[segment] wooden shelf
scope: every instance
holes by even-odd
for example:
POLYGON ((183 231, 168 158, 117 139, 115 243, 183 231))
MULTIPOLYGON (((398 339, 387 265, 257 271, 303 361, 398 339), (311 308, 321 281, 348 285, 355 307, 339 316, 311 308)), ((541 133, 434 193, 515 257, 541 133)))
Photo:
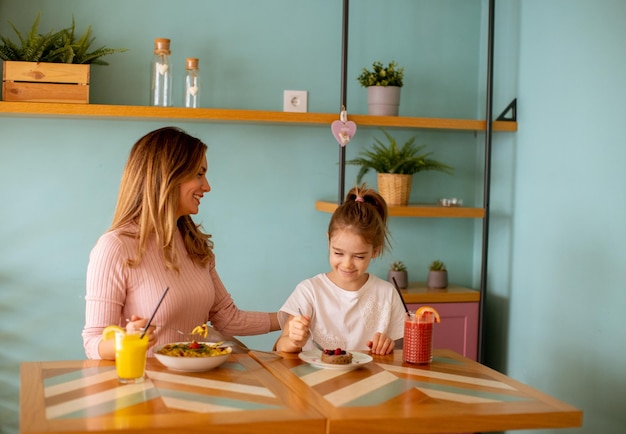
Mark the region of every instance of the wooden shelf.
MULTIPOLYGON (((306 113, 210 108, 195 108, 115 105, 21 102, 10 102, 2 101, 0 105, 0 114, 13 116, 58 117, 108 119, 141 119, 156 120, 163 119, 193 122, 221 122, 308 125, 329 125, 334 121, 339 119, 339 114, 306 113)), ((409 117, 356 115, 347 117, 358 125, 366 127, 416 128, 429 129, 484 131, 487 121, 477 120, 409 117)), ((493 131, 517 131, 517 122, 507 121, 495 121, 493 125, 493 131)))
POLYGON ((478 302, 480 299, 480 292, 476 290, 455 285, 450 285, 444 289, 440 289, 428 288, 424 282, 415 282, 409 284, 409 288, 400 290, 404 299, 407 304, 418 303, 448 303, 471 302, 478 302))
MULTIPOLYGON (((445 207, 436 205, 424 204, 410 204, 407 206, 388 206, 389 215, 397 217, 448 218, 484 218, 485 214, 484 208, 454 207, 445 207)), ((315 208, 319 211, 331 213, 339 206, 336 202, 322 201, 316 201, 315 208)))

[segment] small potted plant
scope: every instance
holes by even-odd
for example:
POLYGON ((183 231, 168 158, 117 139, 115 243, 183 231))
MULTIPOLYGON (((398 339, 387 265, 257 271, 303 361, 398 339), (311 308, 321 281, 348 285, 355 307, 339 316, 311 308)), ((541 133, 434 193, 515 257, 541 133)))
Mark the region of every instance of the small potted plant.
POLYGON ((394 261, 391 265, 388 274, 388 281, 397 285, 398 288, 403 289, 408 288, 408 276, 407 269, 405 265, 402 261, 394 261))
POLYGON ((447 288, 448 284, 448 278, 447 269, 444 262, 440 260, 435 260, 430 264, 428 273, 427 284, 427 288, 436 288, 438 289, 447 288))
POLYGON ((24 35, 11 23, 10 23, 20 42, 14 42, 6 36, 0 36, 0 58, 3 62, 3 99, 7 101, 72 102, 89 103, 89 87, 90 64, 108 65, 101 57, 128 50, 124 48, 109 48, 103 47, 92 49, 91 46, 95 39, 90 26, 79 36, 75 34, 75 23, 73 17, 71 26, 57 31, 50 31, 44 34, 38 31, 41 15, 38 14, 28 34, 24 35))
POLYGON ((413 174, 433 170, 451 174, 453 170, 450 166, 431 158, 432 152, 424 152, 425 145, 415 145, 416 136, 412 137, 401 146, 397 143, 396 139, 383 129, 384 134, 388 140, 388 144, 383 143, 380 139, 375 138, 375 142, 369 150, 365 150, 360 153, 358 158, 346 161, 346 164, 361 166, 357 176, 357 184, 360 184, 363 177, 371 168, 377 172, 378 190, 388 204, 392 206, 407 205, 411 191, 413 174))
POLYGON ((395 61, 391 61, 386 67, 379 61, 375 61, 372 65, 372 69, 363 68, 361 73, 357 78, 360 84, 367 89, 368 95, 368 114, 373 115, 398 116, 400 96, 400 90, 403 85, 404 71, 404 67, 399 67, 395 61))

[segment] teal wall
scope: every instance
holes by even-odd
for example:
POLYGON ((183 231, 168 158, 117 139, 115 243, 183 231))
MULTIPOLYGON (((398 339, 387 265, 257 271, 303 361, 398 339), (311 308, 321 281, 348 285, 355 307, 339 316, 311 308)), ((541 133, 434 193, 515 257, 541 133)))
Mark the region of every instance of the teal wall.
POLYGON ((626 395, 626 293, 623 288, 626 277, 626 208, 624 198, 626 148, 622 126, 625 111, 626 29, 622 21, 626 14, 626 3, 621 0, 524 0, 497 2, 496 93, 500 98, 512 91, 518 98, 519 132, 501 138, 494 149, 494 158, 488 311, 488 362, 508 375, 582 409, 584 413, 582 429, 527 431, 531 433, 626 433, 624 402, 626 395))
MULTIPOLYGON (((585 428, 571 432, 614 433, 626 426, 622 403, 626 388, 623 308, 626 302, 620 283, 624 281, 624 207, 620 199, 625 176, 619 166, 625 151, 618 129, 625 89, 623 81, 625 30, 619 21, 626 9, 621 1, 499 0, 498 9, 495 109, 496 113, 518 96, 519 133, 495 133, 487 335, 488 363, 507 374, 585 410, 585 428)), ((20 361, 84 358, 80 336, 84 313, 84 274, 90 249, 111 220, 119 179, 128 151, 138 136, 171 122, 121 120, 52 119, 0 116, 0 342, 7 351, 0 352, 0 434, 17 432, 20 361)), ((148 69, 154 37, 170 37, 181 83, 184 57, 199 57, 204 83, 202 106, 281 111, 283 89, 308 90, 310 112, 339 112, 341 1, 158 1, 0 0, 0 34, 13 36, 7 19, 26 32, 38 11, 42 11, 41 30, 68 26, 73 13, 79 30, 91 23, 99 45, 131 49, 108 58, 110 65, 92 67, 91 103, 143 105, 148 101, 148 69)), ((204 199, 197 219, 214 236, 219 272, 240 308, 276 310, 299 280, 328 269, 325 236, 329 215, 314 210, 315 199, 336 199, 338 147, 328 128, 188 122, 174 122, 208 143, 209 180, 214 190, 204 199)), ((363 65, 394 59, 408 68, 400 115, 479 118, 484 111, 485 0, 395 0, 391 2, 361 0, 351 2, 348 113, 366 113, 365 92, 354 79, 363 65)), ((382 276, 391 260, 404 259, 414 280, 424 279, 428 262, 440 257, 450 265, 452 281, 466 285, 476 284, 479 240, 475 222, 452 219, 395 219, 390 224, 394 240, 392 252, 372 265, 371 271, 382 276)), ((414 181, 412 202, 434 201, 440 197, 462 197, 467 205, 480 204, 481 134, 392 130, 402 140, 414 134, 440 158, 456 168, 456 175, 424 174, 414 181)), ((347 149, 348 159, 381 134, 375 129, 361 128, 347 149)), ((277 336, 243 338, 251 347, 269 348, 277 336)), ((357 169, 348 167, 346 184, 352 184, 357 169)), ((175 91, 175 103, 181 102, 182 84, 175 91)))

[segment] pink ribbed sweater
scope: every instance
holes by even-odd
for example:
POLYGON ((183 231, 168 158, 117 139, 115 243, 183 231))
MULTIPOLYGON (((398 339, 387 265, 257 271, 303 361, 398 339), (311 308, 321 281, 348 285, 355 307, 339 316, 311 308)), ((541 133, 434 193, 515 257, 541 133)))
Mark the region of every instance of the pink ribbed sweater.
POLYGON ((133 224, 119 230, 108 232, 102 235, 91 252, 86 276, 86 320, 82 335, 86 356, 91 359, 99 359, 98 347, 103 328, 112 324, 123 326, 133 314, 148 319, 166 286, 170 288, 153 320, 153 325, 157 325, 157 345, 182 340, 176 329, 188 333, 195 327, 209 321, 216 330, 231 336, 254 335, 270 332, 270 318, 268 313, 239 310, 226 290, 217 273, 214 259, 205 267, 199 266, 187 256, 182 238, 178 232, 174 240, 179 258, 179 273, 165 268, 160 250, 152 238, 148 243, 144 257, 138 267, 125 266, 127 259, 136 257, 138 239, 122 234, 130 230, 137 231, 138 227, 133 224))

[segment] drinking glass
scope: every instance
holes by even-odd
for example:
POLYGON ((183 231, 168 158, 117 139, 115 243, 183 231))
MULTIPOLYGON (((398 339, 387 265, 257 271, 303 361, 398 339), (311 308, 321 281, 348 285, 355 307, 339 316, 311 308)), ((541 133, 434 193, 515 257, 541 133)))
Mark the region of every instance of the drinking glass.
POLYGON ((128 330, 124 333, 120 332, 115 334, 115 341, 116 369, 119 382, 125 384, 140 383, 144 381, 146 360, 148 345, 148 338, 147 334, 141 338, 142 330, 128 330))
POLYGON ((420 364, 429 364, 432 360, 432 355, 433 343, 432 336, 434 319, 434 315, 430 312, 426 312, 418 316, 414 312, 410 312, 405 321, 404 328, 403 361, 407 363, 420 364))

